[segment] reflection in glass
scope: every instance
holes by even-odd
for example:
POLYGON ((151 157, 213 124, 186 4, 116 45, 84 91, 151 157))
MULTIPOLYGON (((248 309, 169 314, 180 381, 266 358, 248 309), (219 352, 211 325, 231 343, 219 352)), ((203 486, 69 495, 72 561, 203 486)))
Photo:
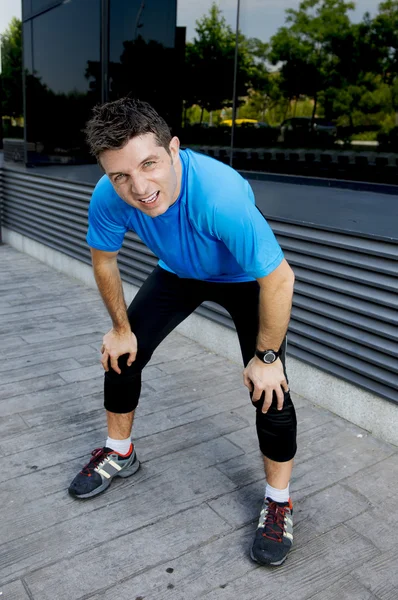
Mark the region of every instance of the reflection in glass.
POLYGON ((175 131, 181 119, 181 91, 183 83, 179 69, 181 61, 181 49, 180 38, 176 33, 176 0, 111 0, 110 5, 109 79, 109 100, 114 100, 128 95, 148 102, 153 105, 172 127, 175 131))
POLYGON ((87 161, 88 154, 84 139, 83 129, 90 115, 91 108, 100 101, 100 90, 89 69, 90 64, 100 64, 100 0, 84 0, 84 2, 73 1, 61 5, 38 16, 25 24, 26 39, 25 48, 25 56, 29 57, 28 44, 29 37, 28 28, 32 25, 33 49, 29 62, 25 62, 26 76, 26 120, 29 162, 49 161, 54 162, 87 161))
POLYGON ((222 10, 216 3, 207 1, 196 4, 187 1, 178 3, 177 30, 185 30, 185 42, 184 63, 181 71, 183 99, 183 113, 180 132, 182 144, 199 149, 204 146, 213 146, 206 151, 227 162, 231 136, 231 128, 228 122, 232 115, 235 42, 236 0, 228 0, 221 4, 222 10))
POLYGON ((32 0, 22 0, 22 20, 24 20, 30 17, 31 16, 32 8, 32 0))
MULTIPOLYGON (((35 14, 62 3, 62 0, 30 0, 31 4, 31 10, 32 14, 35 14)), ((76 0, 69 0, 70 2, 74 1, 76 4, 76 0)))
POLYGON ((398 151, 398 75, 396 58, 398 51, 395 25, 398 21, 398 2, 368 1, 369 13, 365 15, 360 3, 353 10, 353 4, 342 0, 315 0, 311 2, 259 2, 255 0, 241 0, 240 23, 240 60, 246 60, 249 67, 248 71, 240 70, 240 85, 250 82, 245 93, 238 92, 238 124, 235 137, 234 166, 266 171, 277 170, 312 174, 321 172, 342 177, 369 178, 370 172, 364 173, 363 166, 372 166, 376 178, 390 177, 386 169, 383 174, 375 169, 382 165, 392 164, 388 157, 375 158, 374 153, 385 150, 398 151))

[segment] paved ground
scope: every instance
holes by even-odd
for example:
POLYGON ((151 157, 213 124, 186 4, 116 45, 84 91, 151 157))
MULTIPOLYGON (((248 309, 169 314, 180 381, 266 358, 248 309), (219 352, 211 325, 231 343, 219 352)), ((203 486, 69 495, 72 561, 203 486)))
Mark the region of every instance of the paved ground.
POLYGON ((253 411, 241 382, 241 368, 174 332, 159 349, 145 372, 145 385, 136 423, 135 442, 143 468, 131 479, 115 481, 105 494, 87 501, 72 500, 65 491, 93 447, 103 445, 105 433, 101 395, 102 379, 98 350, 108 319, 96 292, 9 247, 0 246, 0 536, 0 600, 193 600, 201 597, 210 600, 398 600, 398 448, 379 441, 358 428, 295 395, 299 425, 299 448, 292 487, 295 510, 295 546, 283 568, 260 568, 247 557, 263 493, 263 475, 253 422, 253 411))

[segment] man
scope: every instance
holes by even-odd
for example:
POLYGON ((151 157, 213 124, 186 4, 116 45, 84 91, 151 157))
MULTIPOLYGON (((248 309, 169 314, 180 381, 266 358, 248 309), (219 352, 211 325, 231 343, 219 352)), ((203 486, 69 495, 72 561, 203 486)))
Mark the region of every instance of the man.
POLYGON ((172 137, 166 122, 146 103, 126 98, 97 107, 87 127, 87 136, 91 150, 106 173, 97 184, 90 203, 87 240, 91 250, 94 273, 99 290, 112 320, 113 328, 103 337, 102 362, 105 371, 104 398, 108 427, 108 437, 104 447, 93 452, 92 459, 74 479, 68 491, 76 498, 89 498, 105 490, 115 476, 128 477, 138 470, 139 464, 131 439, 133 419, 140 395, 142 370, 161 341, 205 300, 217 302, 228 310, 236 326, 245 367, 243 377, 256 409, 256 426, 267 479, 264 502, 251 554, 253 559, 261 564, 282 565, 292 544, 292 505, 289 495, 289 484, 296 447, 296 418, 288 387, 284 365, 284 342, 290 316, 294 277, 268 224, 255 205, 253 193, 247 181, 231 168, 211 158, 186 150, 180 150, 178 137, 172 137), (160 258, 158 265, 141 287, 130 306, 126 308, 116 256, 128 229, 134 230, 151 250, 160 258))

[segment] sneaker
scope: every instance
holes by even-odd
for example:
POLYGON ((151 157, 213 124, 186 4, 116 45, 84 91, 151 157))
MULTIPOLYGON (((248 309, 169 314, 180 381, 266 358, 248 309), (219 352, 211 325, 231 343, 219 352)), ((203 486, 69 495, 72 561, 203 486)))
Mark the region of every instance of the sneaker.
POLYGON ((260 515, 259 522, 251 552, 251 558, 256 562, 265 565, 279 566, 284 562, 293 543, 293 506, 291 500, 285 503, 280 503, 273 501, 269 498, 265 498, 260 515))
POLYGON ((92 453, 92 458, 83 468, 81 472, 74 478, 68 490, 71 495, 77 498, 89 498, 102 492, 109 487, 114 477, 118 476, 124 478, 134 474, 140 466, 132 443, 129 454, 125 455, 121 455, 111 449, 106 447, 95 449, 92 453))

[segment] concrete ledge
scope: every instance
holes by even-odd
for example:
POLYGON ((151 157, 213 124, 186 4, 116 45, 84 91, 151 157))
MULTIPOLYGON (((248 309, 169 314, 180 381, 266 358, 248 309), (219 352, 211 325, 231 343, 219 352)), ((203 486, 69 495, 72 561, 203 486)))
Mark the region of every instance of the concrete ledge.
MULTIPOLYGON (((398 408, 393 404, 375 395, 294 358, 288 357, 288 372, 292 391, 306 398, 316 405, 323 407, 370 432, 377 437, 398 446, 398 408)), ((234 331, 194 313, 177 328, 178 332, 195 341, 212 351, 236 363, 241 364, 240 348, 234 331)), ((92 288, 96 286, 91 267, 13 231, 3 228, 3 241, 59 271, 77 279, 92 288)), ((130 301, 138 291, 138 287, 123 282, 126 301, 130 301)))

